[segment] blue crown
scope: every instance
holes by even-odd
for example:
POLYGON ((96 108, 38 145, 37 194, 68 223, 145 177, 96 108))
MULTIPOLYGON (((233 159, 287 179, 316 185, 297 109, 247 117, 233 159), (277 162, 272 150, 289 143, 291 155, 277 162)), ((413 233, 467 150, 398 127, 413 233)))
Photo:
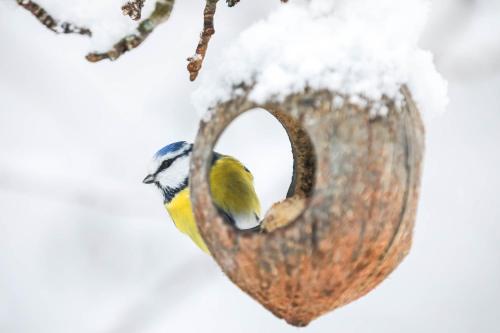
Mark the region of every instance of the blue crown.
POLYGON ((164 147, 158 151, 155 155, 157 157, 161 157, 169 153, 171 153, 177 151, 181 149, 186 145, 187 145, 187 142, 183 141, 179 141, 179 142, 172 143, 164 147))

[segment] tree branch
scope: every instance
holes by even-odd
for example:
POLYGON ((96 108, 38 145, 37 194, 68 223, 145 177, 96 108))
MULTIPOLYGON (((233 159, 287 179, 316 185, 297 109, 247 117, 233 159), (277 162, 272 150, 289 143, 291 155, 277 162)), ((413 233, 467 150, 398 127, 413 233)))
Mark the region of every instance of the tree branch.
POLYGON ((90 53, 86 56, 86 59, 91 62, 97 62, 106 59, 112 60, 112 61, 117 59, 125 53, 136 48, 144 42, 157 26, 167 21, 169 18, 176 0, 157 0, 155 8, 152 14, 146 19, 140 23, 135 33, 124 37, 115 44, 109 51, 101 53, 98 52, 90 53))
MULTIPOLYGON (((92 52, 86 55, 86 59, 91 62, 97 62, 107 59, 113 61, 117 59, 127 52, 140 46, 157 27, 168 20, 172 12, 175 0, 156 0, 155 8, 152 14, 138 25, 135 32, 124 37, 114 44, 111 49, 105 52, 92 52)), ((204 24, 196 50, 195 54, 187 59, 189 62, 187 68, 190 74, 190 80, 195 81, 202 67, 211 37, 215 34, 214 21, 218 0, 206 0, 204 11, 204 24)), ((38 4, 30 0, 15 0, 19 5, 30 12, 45 26, 52 31, 59 34, 62 33, 66 34, 73 33, 90 36, 92 36, 91 30, 87 28, 77 26, 68 22, 61 23, 50 15, 38 4)), ((122 8, 123 14, 129 16, 134 20, 140 20, 145 0, 129 0, 122 8)), ((229 7, 233 7, 241 1, 239 0, 225 0, 229 7)), ((281 2, 285 3, 289 0, 280 0, 281 2)))
POLYGON ((200 36, 200 40, 197 47, 195 55, 187 59, 189 62, 187 68, 190 74, 190 80, 192 81, 196 80, 203 63, 208 47, 209 42, 212 36, 215 32, 214 25, 214 16, 216 11, 216 7, 218 0, 206 0, 206 3, 204 11, 204 25, 203 30, 200 36))
POLYGON ((128 16, 134 20, 136 20, 136 21, 140 19, 142 14, 142 9, 144 5, 145 1, 146 0, 131 0, 133 1, 128 1, 123 7, 122 5, 122 10, 123 14, 128 16))
POLYGON ((16 0, 17 4, 25 9, 31 13, 42 24, 50 30, 57 34, 76 34, 85 35, 91 37, 92 33, 90 29, 84 27, 80 27, 68 22, 60 22, 49 14, 46 10, 36 3, 32 1, 28 0, 16 0))

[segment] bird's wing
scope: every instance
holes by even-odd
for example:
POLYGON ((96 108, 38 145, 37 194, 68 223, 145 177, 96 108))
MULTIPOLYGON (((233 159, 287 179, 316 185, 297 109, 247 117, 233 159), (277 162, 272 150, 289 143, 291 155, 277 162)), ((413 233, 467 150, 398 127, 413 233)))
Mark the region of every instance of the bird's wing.
POLYGON ((260 203, 253 185, 253 177, 249 170, 240 162, 232 157, 218 154, 214 161, 211 171, 210 177, 210 181, 212 196, 215 204, 227 219, 231 223, 241 229, 249 229, 259 225, 260 203))

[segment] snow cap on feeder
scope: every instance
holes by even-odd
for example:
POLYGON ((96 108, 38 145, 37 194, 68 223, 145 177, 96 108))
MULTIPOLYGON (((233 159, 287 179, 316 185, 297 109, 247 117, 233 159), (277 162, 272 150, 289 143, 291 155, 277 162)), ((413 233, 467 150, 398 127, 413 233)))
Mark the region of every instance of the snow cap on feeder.
POLYGON ((193 103, 206 121, 211 116, 205 112, 220 102, 226 101, 247 91, 235 87, 252 87, 248 97, 253 102, 280 101, 291 93, 302 92, 306 87, 316 90, 326 89, 345 96, 347 102, 362 107, 369 106, 372 115, 385 115, 388 108, 380 101, 384 98, 398 102, 402 101, 401 86, 407 85, 425 118, 443 112, 447 104, 447 83, 435 69, 432 54, 418 47, 418 41, 426 20, 430 5, 428 0, 409 0, 405 1, 389 0, 372 1, 366 0, 311 0, 305 4, 292 2, 282 6, 267 18, 254 24, 240 35, 232 47, 225 52, 218 68, 207 72, 201 85, 193 95, 193 103))

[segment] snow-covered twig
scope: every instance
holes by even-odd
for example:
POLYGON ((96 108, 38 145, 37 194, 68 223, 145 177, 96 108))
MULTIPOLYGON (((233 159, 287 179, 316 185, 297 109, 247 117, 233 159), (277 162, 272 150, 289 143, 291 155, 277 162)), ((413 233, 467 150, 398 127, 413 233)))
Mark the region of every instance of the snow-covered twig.
POLYGON ((69 34, 73 33, 76 34, 85 35, 91 37, 92 33, 90 29, 84 27, 80 27, 68 22, 60 22, 49 14, 47 11, 38 4, 32 1, 28 0, 16 0, 17 4, 22 7, 28 11, 37 18, 38 21, 52 31, 58 34, 69 34))
POLYGON ((208 47, 209 42, 212 36, 215 32, 214 25, 214 16, 216 11, 216 7, 218 0, 206 0, 206 5, 204 11, 204 25, 203 30, 200 36, 200 40, 197 47, 196 52, 194 56, 188 58, 189 63, 187 67, 190 74, 190 80, 193 81, 196 79, 202 66, 208 47))
POLYGON ((122 6, 122 10, 123 14, 128 16, 134 20, 140 20, 143 6, 144 6, 145 0, 133 0, 126 2, 128 3, 122 6))
POLYGON ((117 42, 109 51, 101 53, 96 52, 90 53, 86 56, 86 59, 91 62, 97 62, 105 59, 114 60, 118 59, 120 56, 129 51, 136 48, 145 41, 147 37, 151 34, 158 25, 168 20, 172 11, 175 1, 176 0, 157 0, 153 13, 146 19, 139 24, 136 33, 126 36, 117 42))

